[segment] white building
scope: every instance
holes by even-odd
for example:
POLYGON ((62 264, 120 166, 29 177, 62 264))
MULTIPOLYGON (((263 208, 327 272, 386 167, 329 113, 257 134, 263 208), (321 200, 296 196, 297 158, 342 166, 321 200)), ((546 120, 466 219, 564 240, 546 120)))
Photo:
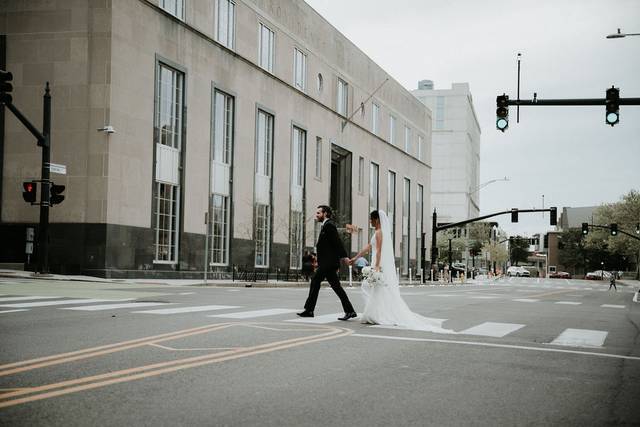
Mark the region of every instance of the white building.
POLYGON ((411 92, 432 111, 433 124, 432 129, 432 171, 431 204, 437 211, 439 223, 447 223, 460 221, 478 216, 480 211, 479 186, 480 160, 480 139, 481 129, 474 109, 473 102, 468 83, 453 83, 451 89, 434 90, 432 80, 421 80, 418 89, 411 92))

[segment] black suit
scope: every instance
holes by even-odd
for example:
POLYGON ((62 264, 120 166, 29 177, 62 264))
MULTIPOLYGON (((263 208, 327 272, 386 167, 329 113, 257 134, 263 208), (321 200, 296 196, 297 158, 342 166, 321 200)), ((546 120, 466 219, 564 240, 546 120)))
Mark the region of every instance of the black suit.
POLYGON ((316 246, 317 254, 318 267, 311 281, 309 295, 304 307, 306 311, 313 312, 315 308, 322 281, 326 279, 340 299, 345 313, 355 312, 345 292, 341 286, 338 277, 337 272, 340 266, 340 260, 348 256, 339 237, 336 226, 331 220, 327 220, 322 227, 316 246))

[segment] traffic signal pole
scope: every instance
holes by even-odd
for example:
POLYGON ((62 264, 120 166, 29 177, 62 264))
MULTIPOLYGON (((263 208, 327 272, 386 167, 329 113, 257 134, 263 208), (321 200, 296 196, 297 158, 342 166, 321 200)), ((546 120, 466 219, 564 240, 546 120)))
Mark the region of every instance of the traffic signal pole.
MULTIPOLYGON (((515 211, 519 213, 542 212, 548 212, 552 213, 550 220, 551 225, 556 225, 557 219, 557 207, 551 207, 547 209, 513 209, 499 212, 466 220, 454 223, 451 223, 439 226, 437 224, 437 213, 435 209, 434 210, 432 218, 431 251, 431 265, 433 269, 437 264, 437 240, 436 236, 437 232, 452 228, 456 228, 471 223, 476 222, 496 216, 509 214, 510 215, 515 211)), ((423 276, 423 284, 424 282, 424 274, 423 276)))
POLYGON ((39 242, 40 249, 38 252, 38 271, 45 274, 49 272, 49 264, 48 260, 49 246, 49 210, 50 188, 50 146, 51 116, 51 98, 50 93, 49 84, 47 81, 43 101, 43 134, 41 180, 40 225, 39 242))

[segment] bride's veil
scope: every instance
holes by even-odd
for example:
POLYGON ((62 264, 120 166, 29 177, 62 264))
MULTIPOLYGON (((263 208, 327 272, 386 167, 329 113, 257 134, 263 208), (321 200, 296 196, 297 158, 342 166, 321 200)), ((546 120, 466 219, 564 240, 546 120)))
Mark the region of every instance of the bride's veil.
POLYGON ((378 210, 382 234, 382 242, 380 266, 382 267, 382 271, 386 285, 392 287, 399 287, 398 279, 396 274, 396 270, 391 229, 390 223, 387 215, 383 210, 378 210))

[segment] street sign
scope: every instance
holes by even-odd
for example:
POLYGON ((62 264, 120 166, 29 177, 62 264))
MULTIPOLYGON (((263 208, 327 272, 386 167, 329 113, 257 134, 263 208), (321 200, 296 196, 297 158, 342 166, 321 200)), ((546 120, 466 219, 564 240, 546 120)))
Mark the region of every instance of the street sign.
POLYGON ((59 174, 66 175, 67 171, 66 169, 66 165, 65 165, 50 163, 49 166, 50 172, 59 174))

